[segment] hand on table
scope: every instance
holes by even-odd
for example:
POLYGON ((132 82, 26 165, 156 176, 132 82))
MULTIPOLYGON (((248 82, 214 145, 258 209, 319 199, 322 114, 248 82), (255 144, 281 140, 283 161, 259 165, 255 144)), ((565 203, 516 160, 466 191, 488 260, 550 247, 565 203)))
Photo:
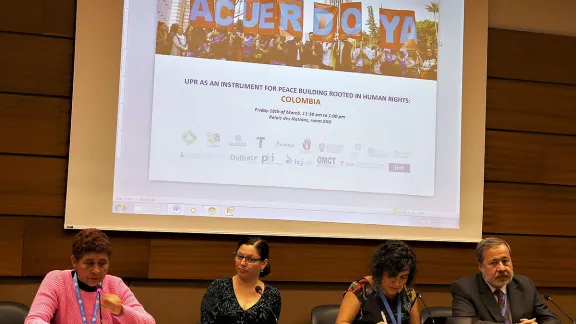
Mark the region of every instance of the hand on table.
POLYGON ((523 318, 524 319, 520 319, 520 324, 538 324, 536 320, 536 318, 531 319, 527 319, 523 318))

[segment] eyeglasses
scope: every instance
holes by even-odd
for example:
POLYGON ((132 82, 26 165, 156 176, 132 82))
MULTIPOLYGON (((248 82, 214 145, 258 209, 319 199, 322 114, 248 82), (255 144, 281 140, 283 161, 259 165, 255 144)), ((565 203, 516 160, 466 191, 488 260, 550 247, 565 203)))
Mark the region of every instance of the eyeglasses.
POLYGON ((257 261, 261 261, 263 260, 262 258, 258 259, 252 258, 247 257, 239 253, 235 252, 234 253, 234 259, 239 262, 241 263, 244 260, 246 260, 246 263, 251 264, 253 264, 257 262, 257 261))

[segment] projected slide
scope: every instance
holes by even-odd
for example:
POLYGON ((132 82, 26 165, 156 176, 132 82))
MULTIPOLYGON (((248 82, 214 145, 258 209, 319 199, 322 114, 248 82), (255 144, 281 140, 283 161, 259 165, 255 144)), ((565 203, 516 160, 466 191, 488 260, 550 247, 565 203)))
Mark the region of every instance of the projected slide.
MULTIPOLYGON (((425 226, 458 227, 460 103, 439 107, 441 88, 459 98, 461 91, 463 4, 449 4, 420 0, 371 0, 351 2, 340 0, 160 0, 157 5, 155 42, 149 123, 124 127, 119 135, 115 177, 114 212, 229 217, 421 226, 420 217, 446 217, 449 221, 425 226), (450 26, 456 36, 441 49, 442 25, 450 26), (146 149, 129 158, 126 153, 135 141, 146 141, 146 149), (453 59, 445 61, 438 57, 443 50, 453 59), (442 82, 441 73, 449 73, 452 79, 442 82), (447 162, 438 168, 439 157, 447 162), (448 18, 439 18, 444 9, 448 18), (439 132, 438 123, 446 125, 439 132)), ((125 101, 118 120, 126 126, 130 109, 125 101)))
MULTIPOLYGON (((432 196, 434 192, 436 81, 420 79, 435 77, 433 71, 424 71, 424 61, 419 52, 416 11, 423 17, 434 17, 423 6, 405 10, 385 8, 376 1, 344 3, 336 5, 290 0, 234 3, 229 0, 191 0, 188 28, 172 26, 172 50, 155 58, 152 137, 150 161, 150 180, 157 180, 388 193, 432 196), (362 34, 362 25, 368 26, 362 34)), ((423 53, 432 52, 437 46, 434 27, 422 36, 423 53)), ((430 56, 427 62, 435 67, 436 60, 430 56)))

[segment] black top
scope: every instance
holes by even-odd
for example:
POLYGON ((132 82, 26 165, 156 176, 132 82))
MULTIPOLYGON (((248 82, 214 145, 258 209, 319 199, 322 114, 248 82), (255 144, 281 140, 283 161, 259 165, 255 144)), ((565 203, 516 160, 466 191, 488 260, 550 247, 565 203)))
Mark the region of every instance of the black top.
POLYGON ((410 312, 416 301, 416 295, 414 290, 405 286, 389 304, 393 314, 389 314, 386 309, 377 289, 376 290, 366 278, 361 279, 352 283, 346 292, 351 291, 357 297, 360 302, 360 309, 356 317, 353 322, 355 324, 372 324, 381 322, 392 323, 391 316, 397 317, 397 301, 400 297, 402 317, 402 324, 410 324, 410 312), (382 315, 386 317, 385 321, 382 315))
MULTIPOLYGON (((98 287, 96 286, 93 287, 88 285, 85 283, 79 280, 78 281, 78 286, 80 289, 81 290, 88 292, 96 292, 98 287)), ((71 271, 71 276, 74 277, 75 271, 71 271)))
POLYGON ((219 278, 212 282, 208 288, 203 298, 201 306, 201 324, 275 324, 276 320, 273 315, 274 313, 279 319, 281 310, 281 300, 280 291, 276 288, 266 284, 262 296, 258 302, 248 309, 243 310, 238 302, 234 292, 232 278, 219 278))

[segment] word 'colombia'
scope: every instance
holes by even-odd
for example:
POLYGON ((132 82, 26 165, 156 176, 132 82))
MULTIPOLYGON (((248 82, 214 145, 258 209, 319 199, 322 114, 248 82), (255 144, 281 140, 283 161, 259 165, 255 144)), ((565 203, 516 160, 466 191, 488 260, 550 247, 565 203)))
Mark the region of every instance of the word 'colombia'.
MULTIPOLYGON (((303 38, 304 13, 302 0, 245 0, 241 18, 245 33, 251 33, 263 35, 277 35, 303 38)), ((314 40, 324 42, 335 42, 337 34, 340 39, 350 38, 362 40, 362 2, 347 2, 337 6, 318 3, 314 3, 313 20, 313 26, 314 40)), ((413 10, 396 10, 379 8, 380 47, 394 50, 398 50, 410 39, 417 41, 415 14, 413 10)), ((235 5, 233 0, 191 0, 190 21, 190 26, 209 28, 224 27, 230 31, 233 30, 235 22, 235 5)))

